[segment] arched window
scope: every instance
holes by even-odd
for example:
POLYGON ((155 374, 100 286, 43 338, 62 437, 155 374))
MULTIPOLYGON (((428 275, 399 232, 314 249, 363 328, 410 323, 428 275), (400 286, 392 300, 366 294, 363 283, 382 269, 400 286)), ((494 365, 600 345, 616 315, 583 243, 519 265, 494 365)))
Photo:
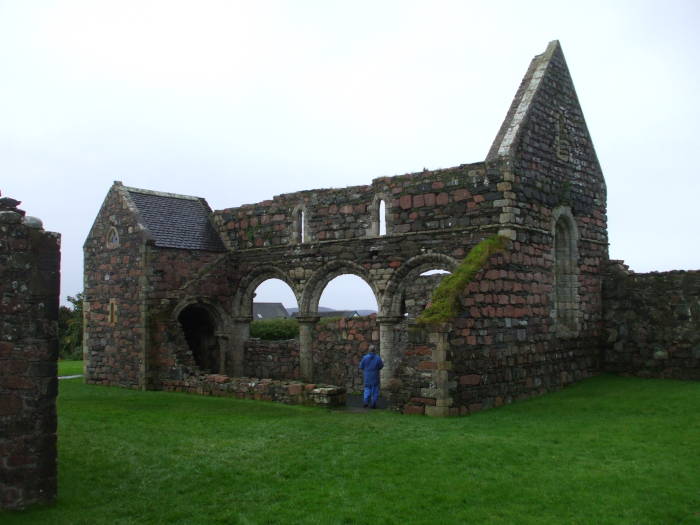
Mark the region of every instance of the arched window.
POLYGON ((292 213, 293 221, 293 234, 292 238, 294 243, 303 243, 308 241, 308 228, 306 211, 302 203, 296 207, 294 209, 292 213))
POLYGON ((381 236, 386 235, 386 204, 384 199, 380 199, 379 204, 378 210, 379 230, 378 234, 381 236))
POLYGON ((370 207, 370 226, 367 231, 367 234, 371 236, 386 236, 390 231, 390 218, 387 207, 387 196, 383 194, 376 194, 370 207))
POLYGON ((558 336, 575 336, 578 331, 579 297, 578 292, 578 268, 577 231, 573 217, 567 207, 560 212, 555 214, 554 241, 554 315, 558 336))
POLYGON ((107 248, 112 249, 119 247, 119 236, 117 231, 115 227, 111 227, 108 231, 106 238, 106 244, 107 248))

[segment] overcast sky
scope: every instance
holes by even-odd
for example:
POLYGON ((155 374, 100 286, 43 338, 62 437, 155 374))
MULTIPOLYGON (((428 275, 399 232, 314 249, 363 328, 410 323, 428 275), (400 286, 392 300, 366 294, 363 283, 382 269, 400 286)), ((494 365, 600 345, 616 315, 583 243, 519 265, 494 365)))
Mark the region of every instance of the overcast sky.
MULTIPOLYGON (((483 161, 532 57, 543 52, 551 39, 561 42, 607 182, 610 256, 624 260, 636 271, 700 268, 698 183, 700 175, 695 159, 700 147, 700 1, 485 1, 216 1, 64 1, 0 0, 0 192, 23 202, 21 208, 43 220, 46 229, 62 233, 62 300, 82 290, 82 244, 113 180, 137 187, 205 197, 214 210, 261 201, 278 194, 306 189, 366 184, 376 177, 483 161)), ((339 287, 320 301, 328 307, 375 308, 371 293, 349 299, 347 289, 339 287)), ((267 290, 259 299, 292 301, 267 290)))

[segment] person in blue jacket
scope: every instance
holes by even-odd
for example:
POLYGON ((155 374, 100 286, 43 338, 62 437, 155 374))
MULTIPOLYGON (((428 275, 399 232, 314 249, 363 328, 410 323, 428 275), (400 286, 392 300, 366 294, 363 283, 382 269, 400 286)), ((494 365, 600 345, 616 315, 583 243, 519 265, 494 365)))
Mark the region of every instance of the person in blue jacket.
POLYGON ((370 405, 373 410, 376 406, 380 391, 380 371, 384 365, 380 356, 375 353, 375 345, 369 345, 368 353, 363 356, 358 367, 364 372, 364 391, 363 400, 365 409, 370 405))

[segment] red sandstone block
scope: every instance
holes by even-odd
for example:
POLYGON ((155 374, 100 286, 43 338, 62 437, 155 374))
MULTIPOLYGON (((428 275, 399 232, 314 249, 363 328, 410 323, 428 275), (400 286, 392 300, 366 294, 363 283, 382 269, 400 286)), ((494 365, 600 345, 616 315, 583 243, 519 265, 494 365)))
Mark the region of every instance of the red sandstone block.
POLYGON ((437 195, 436 200, 437 205, 444 205, 448 204, 449 200, 449 195, 446 193, 442 192, 437 195))
POLYGON ((435 362, 429 361, 423 361, 419 363, 417 368, 420 370, 434 370, 437 368, 437 364, 435 362))
POLYGON ((406 405, 403 410, 403 413, 407 415, 424 415, 425 411, 425 406, 406 405))
POLYGON ((472 386, 477 385, 481 383, 481 376, 477 374, 468 374, 470 375, 465 375, 460 377, 460 384, 472 386))
POLYGON ((308 391, 312 390, 316 388, 316 385, 314 384, 306 384, 304 387, 304 389, 308 391))
POLYGON ((471 403, 473 404, 469 404, 468 408, 470 413, 477 412, 481 410, 482 410, 482 404, 480 403, 471 403))
POLYGON ((429 194, 424 194, 424 198, 425 206, 427 206, 431 207, 435 205, 436 200, 436 196, 432 193, 427 193, 429 194))
POLYGON ((13 343, 5 342, 0 342, 0 359, 4 358, 8 358, 11 354, 13 350, 14 346, 13 343))
POLYGON ((413 198, 413 207, 421 207, 425 204, 423 195, 415 195, 413 198))
POLYGON ((302 385, 300 384, 293 384, 288 386, 288 394, 291 395, 298 395, 302 393, 302 385))
POLYGON ((441 189, 444 187, 444 183, 441 181, 436 181, 432 183, 432 189, 441 189))
POLYGON ((454 192, 454 201, 456 202, 468 199, 471 195, 469 191, 465 189, 459 189, 454 192))
POLYGON ((411 208, 412 200, 412 199, 411 195, 402 195, 399 199, 399 206, 403 209, 405 210, 411 208))

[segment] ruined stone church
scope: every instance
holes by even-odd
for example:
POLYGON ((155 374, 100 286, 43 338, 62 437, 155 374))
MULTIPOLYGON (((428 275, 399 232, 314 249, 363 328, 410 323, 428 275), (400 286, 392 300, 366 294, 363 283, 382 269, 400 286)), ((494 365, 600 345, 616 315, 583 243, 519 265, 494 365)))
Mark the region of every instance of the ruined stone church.
POLYGON ((202 198, 129 187, 117 182, 111 187, 85 243, 85 370, 88 383, 298 402, 325 402, 361 387, 357 363, 370 344, 377 345, 385 362, 382 379, 384 393, 393 409, 438 416, 466 414, 557 389, 592 375, 623 358, 606 354, 603 294, 604 275, 609 265, 605 182, 560 45, 555 41, 532 61, 485 160, 450 168, 375 179, 365 186, 309 190, 276 196, 265 202, 213 211, 202 198), (455 271, 474 246, 495 234, 509 239, 506 250, 492 256, 460 295, 460 313, 440 328, 421 328, 414 323, 441 277, 423 274, 429 270, 455 271), (249 338, 254 291, 272 277, 288 284, 298 300, 300 332, 298 340, 265 342, 249 338), (342 274, 359 275, 373 290, 379 309, 377 317, 319 323, 319 297, 329 281, 342 274))

